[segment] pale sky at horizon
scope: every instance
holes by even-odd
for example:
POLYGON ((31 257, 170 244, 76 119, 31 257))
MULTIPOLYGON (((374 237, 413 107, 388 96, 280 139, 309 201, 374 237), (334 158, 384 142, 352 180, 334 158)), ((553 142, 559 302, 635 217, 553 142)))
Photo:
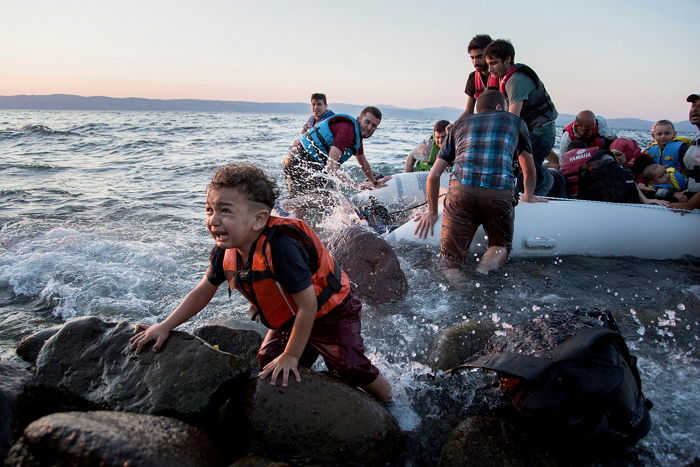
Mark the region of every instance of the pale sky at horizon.
POLYGON ((414 0, 392 1, 314 2, 271 0, 257 3, 236 0, 106 1, 3 1, 0 12, 0 95, 59 93, 164 99, 186 98, 267 102, 306 102, 311 92, 325 92, 332 102, 417 108, 445 106, 464 108, 464 82, 472 69, 465 46, 476 33, 511 39, 516 51, 516 61, 528 64, 539 73, 560 113, 575 113, 586 108, 607 117, 686 120, 689 106, 684 97, 700 90, 700 64, 694 57, 692 33, 700 13, 700 0, 679 0, 671 2, 591 0, 574 4, 552 1, 519 2, 508 0, 493 2, 442 1, 438 7, 414 0))

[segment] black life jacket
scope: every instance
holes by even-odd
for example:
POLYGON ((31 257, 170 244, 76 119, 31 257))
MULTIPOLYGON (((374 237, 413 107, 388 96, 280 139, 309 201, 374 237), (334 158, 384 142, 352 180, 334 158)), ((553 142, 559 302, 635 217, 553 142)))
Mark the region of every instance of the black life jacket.
POLYGON ((554 121, 559 115, 551 99, 542 82, 534 71, 526 65, 517 63, 511 68, 500 81, 500 91, 507 96, 506 88, 506 84, 515 72, 522 72, 531 80, 535 83, 536 88, 524 102, 519 116, 526 122, 529 130, 539 127, 554 121))
POLYGON ((622 335, 618 331, 603 327, 594 327, 581 330, 558 345, 554 350, 552 359, 512 352, 490 353, 459 367, 477 367, 496 371, 512 380, 507 394, 516 409, 530 420, 538 423, 561 440, 580 444, 591 442, 607 445, 626 444, 633 445, 647 434, 651 425, 649 411, 653 404, 644 397, 635 357, 631 355, 622 335))
POLYGON ((623 203, 640 203, 639 194, 636 187, 635 178, 631 170, 619 164, 609 150, 599 150, 594 156, 583 164, 579 170, 578 199, 623 203))

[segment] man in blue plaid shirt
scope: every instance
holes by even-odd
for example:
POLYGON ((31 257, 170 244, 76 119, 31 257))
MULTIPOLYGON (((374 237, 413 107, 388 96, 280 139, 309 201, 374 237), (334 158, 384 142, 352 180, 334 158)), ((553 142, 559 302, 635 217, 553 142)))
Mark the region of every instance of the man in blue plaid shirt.
POLYGON ((428 233, 433 234, 433 227, 438 217, 438 207, 439 177, 448 165, 454 165, 447 195, 444 204, 441 238, 441 253, 446 275, 452 277, 457 274, 464 264, 470 244, 478 227, 482 224, 488 237, 488 249, 481 258, 476 270, 484 275, 505 263, 512 246, 514 219, 514 208, 517 203, 514 192, 515 178, 513 171, 513 158, 517 157, 524 175, 524 192, 519 199, 525 202, 545 201, 534 196, 535 179, 536 175, 528 129, 522 118, 508 112, 505 97, 500 92, 490 90, 483 93, 478 99, 476 105, 477 114, 464 116, 456 121, 428 176, 427 185, 428 211, 420 216, 415 232, 420 238, 425 238, 428 233))

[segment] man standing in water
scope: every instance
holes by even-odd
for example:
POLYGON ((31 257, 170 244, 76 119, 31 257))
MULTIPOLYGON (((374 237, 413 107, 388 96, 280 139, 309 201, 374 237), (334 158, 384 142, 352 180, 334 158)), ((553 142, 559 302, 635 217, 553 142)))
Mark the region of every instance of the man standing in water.
POLYGON ((540 201, 533 194, 535 182, 533 161, 528 130, 523 120, 515 115, 505 111, 507 105, 504 95, 497 91, 487 90, 477 99, 476 108, 478 113, 459 118, 455 123, 428 176, 427 185, 428 211, 419 217, 415 232, 418 237, 423 238, 433 233, 433 227, 438 217, 438 197, 440 176, 447 166, 455 164, 444 205, 440 248, 445 274, 449 278, 457 277, 467 257, 469 246, 479 225, 483 225, 488 238, 488 249, 481 258, 476 270, 483 275, 501 266, 506 260, 511 249, 513 236, 515 199, 514 190, 513 158, 516 154, 524 174, 524 193, 520 197, 521 201, 530 202, 540 201))
POLYGON ((370 165, 365 156, 363 146, 363 140, 372 136, 381 121, 382 113, 377 107, 368 106, 355 118, 345 114, 338 114, 322 121, 301 135, 290 148, 283 166, 289 197, 293 198, 303 195, 312 194, 329 187, 328 174, 332 175, 345 184, 355 189, 371 189, 381 185, 375 178, 370 165), (354 155, 368 181, 356 184, 340 169, 341 165, 354 155))
POLYGON ((553 184, 553 177, 542 164, 545 158, 549 156, 555 142, 555 136, 556 130, 555 123, 558 113, 542 82, 534 71, 526 65, 514 63, 515 50, 510 41, 499 39, 489 43, 484 52, 485 58, 489 68, 489 72, 500 79, 500 90, 508 100, 508 111, 522 118, 526 123, 529 133, 537 178, 534 194, 546 196, 553 184))
POLYGON ((303 127, 301 133, 303 133, 323 120, 324 120, 336 114, 333 111, 328 109, 326 95, 322 93, 313 93, 311 96, 311 108, 312 114, 303 127))

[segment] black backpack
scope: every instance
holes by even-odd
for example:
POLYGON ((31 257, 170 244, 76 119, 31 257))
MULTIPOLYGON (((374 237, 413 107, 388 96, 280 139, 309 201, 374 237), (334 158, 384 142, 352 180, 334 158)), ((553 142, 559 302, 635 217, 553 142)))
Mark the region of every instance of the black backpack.
POLYGON ((602 327, 584 328, 555 347, 552 359, 511 352, 487 354, 458 367, 477 367, 497 371, 506 377, 503 387, 510 387, 504 392, 519 412, 530 420, 538 423, 555 434, 561 441, 572 441, 578 444, 590 442, 609 445, 627 444, 632 445, 647 434, 651 424, 649 410, 653 405, 643 395, 635 357, 631 355, 622 335, 618 331, 602 327))
POLYGON ((579 181, 578 198, 586 200, 625 203, 639 203, 639 197, 636 187, 634 176, 631 170, 619 164, 608 150, 599 150, 592 158, 584 163, 579 169, 579 181))

